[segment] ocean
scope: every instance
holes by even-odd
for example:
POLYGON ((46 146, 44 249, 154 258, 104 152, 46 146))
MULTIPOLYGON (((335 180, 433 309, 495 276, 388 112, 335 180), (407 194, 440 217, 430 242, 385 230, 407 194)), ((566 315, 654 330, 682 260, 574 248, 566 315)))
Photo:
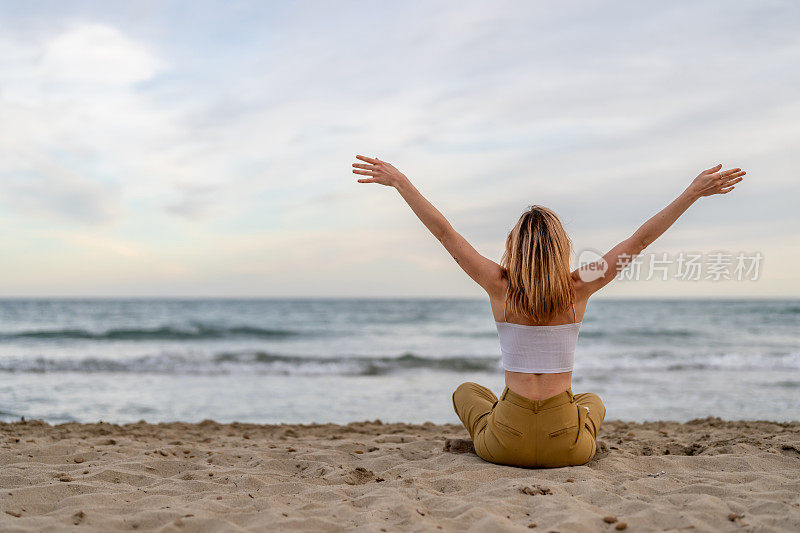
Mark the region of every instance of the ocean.
MULTIPOLYGON (((357 420, 458 423, 451 404, 451 393, 462 381, 475 381, 501 393, 503 384, 497 336, 487 300, 444 299, 85 299, 0 300, 0 420, 43 419, 49 422, 202 421, 273 423, 347 422, 357 420)), ((607 406, 607 419, 684 421, 709 415, 730 419, 800 420, 800 301, 596 300, 589 302, 576 352, 573 391, 599 393, 607 406)))

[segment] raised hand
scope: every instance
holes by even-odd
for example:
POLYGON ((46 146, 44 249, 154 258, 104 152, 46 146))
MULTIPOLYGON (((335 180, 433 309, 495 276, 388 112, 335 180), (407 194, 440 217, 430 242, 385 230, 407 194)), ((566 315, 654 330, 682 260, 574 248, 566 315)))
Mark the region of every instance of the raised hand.
POLYGON ((358 183, 376 183, 387 186, 396 186, 402 181, 407 179, 406 176, 389 163, 381 160, 360 155, 356 155, 356 158, 367 164, 357 163, 353 163, 353 173, 371 177, 358 179, 358 183))
POLYGON ((733 190, 735 185, 741 181, 746 172, 739 168, 721 171, 722 165, 721 164, 703 171, 697 176, 687 189, 690 194, 695 197, 709 196, 716 194, 725 194, 733 190))

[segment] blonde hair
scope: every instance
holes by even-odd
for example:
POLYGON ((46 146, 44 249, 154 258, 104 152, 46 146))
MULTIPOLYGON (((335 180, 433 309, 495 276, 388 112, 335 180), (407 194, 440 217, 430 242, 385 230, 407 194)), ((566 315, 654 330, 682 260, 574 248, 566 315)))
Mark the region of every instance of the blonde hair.
POLYGON ((523 316, 537 323, 547 323, 570 307, 574 300, 574 289, 569 264, 571 249, 571 242, 558 217, 552 210, 534 204, 525 211, 507 237, 506 245, 501 264, 505 271, 509 285, 507 305, 510 313, 523 316))

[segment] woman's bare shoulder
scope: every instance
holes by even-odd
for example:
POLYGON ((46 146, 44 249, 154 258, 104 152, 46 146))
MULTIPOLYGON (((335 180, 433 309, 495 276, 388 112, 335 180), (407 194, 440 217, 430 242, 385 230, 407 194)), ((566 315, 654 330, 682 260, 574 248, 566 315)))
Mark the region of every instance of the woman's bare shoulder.
POLYGON ((587 284, 587 283, 582 280, 576 271, 573 272, 571 277, 572 279, 575 297, 576 302, 587 301, 591 293, 587 284))
POLYGON ((485 290, 491 300, 504 299, 508 286, 508 281, 505 270, 498 264, 496 269, 484 287, 485 290))
POLYGON ((508 281, 504 273, 502 277, 494 282, 488 287, 486 289, 487 295, 489 296, 490 304, 496 319, 502 316, 508 289, 508 281))

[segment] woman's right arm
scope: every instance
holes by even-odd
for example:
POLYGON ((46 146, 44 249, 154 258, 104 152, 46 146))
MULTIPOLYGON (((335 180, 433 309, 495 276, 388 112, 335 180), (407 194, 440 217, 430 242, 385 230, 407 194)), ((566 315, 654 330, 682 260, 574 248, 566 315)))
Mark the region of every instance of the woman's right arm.
POLYGON ((632 260, 637 255, 659 237, 695 202, 701 197, 719 194, 725 194, 735 189, 735 184, 741 181, 746 173, 739 168, 721 171, 721 164, 700 173, 683 193, 678 196, 675 200, 647 221, 629 238, 621 242, 604 255, 602 260, 588 266, 580 267, 573 272, 573 278, 576 284, 576 291, 587 297, 612 281, 620 270, 624 269, 632 260), (604 274, 595 280, 591 272, 602 272, 604 269, 604 274), (605 261, 605 270, 601 261, 605 261))
POLYGON ((403 173, 387 162, 357 154, 356 158, 366 163, 353 163, 353 173, 369 177, 359 179, 358 183, 374 183, 394 187, 425 226, 447 250, 462 269, 492 297, 496 297, 504 291, 503 270, 498 264, 482 255, 460 234, 455 230, 441 212, 437 209, 423 196, 403 173))

